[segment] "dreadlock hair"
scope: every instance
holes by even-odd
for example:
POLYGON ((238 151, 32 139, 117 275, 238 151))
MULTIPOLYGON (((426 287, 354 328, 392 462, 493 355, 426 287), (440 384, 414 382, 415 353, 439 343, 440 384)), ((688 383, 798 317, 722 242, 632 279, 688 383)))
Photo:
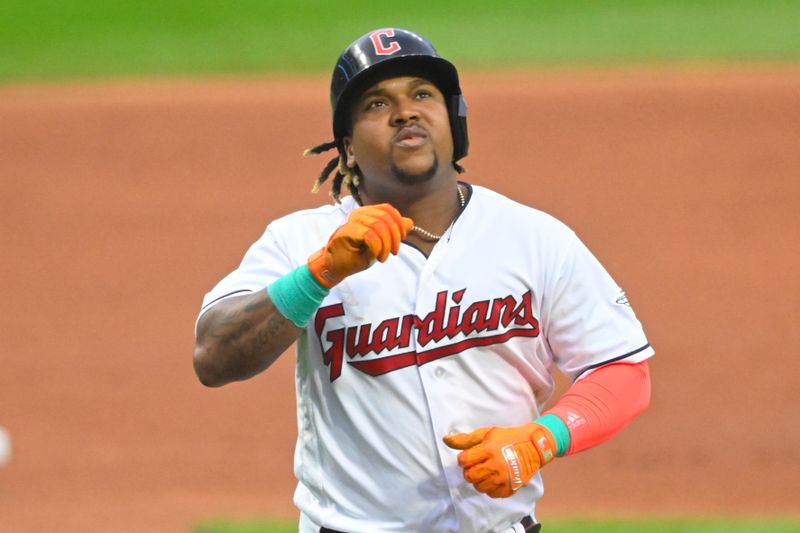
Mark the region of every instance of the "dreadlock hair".
MULTIPOLYGON (((358 190, 358 186, 360 183, 360 177, 357 170, 351 168, 346 165, 343 153, 340 151, 338 155, 332 159, 326 164, 321 173, 316 179, 312 188, 312 193, 317 193, 324 182, 329 178, 331 173, 336 169, 330 194, 336 203, 340 202, 342 183, 346 184, 350 193, 360 205, 362 203, 358 190)), ((304 156, 318 155, 337 147, 337 143, 335 140, 304 150, 304 156)))
MULTIPOLYGON (((346 166, 344 155, 340 150, 339 154, 328 162, 324 167, 321 173, 316 179, 312 188, 312 193, 317 193, 322 185, 330 176, 334 169, 337 169, 333 179, 330 195, 336 203, 340 203, 342 184, 346 184, 350 193, 360 205, 363 205, 358 189, 361 180, 360 171, 346 166)), ((337 140, 327 142, 305 150, 303 155, 308 156, 317 155, 338 147, 337 140)), ((465 172, 465 168, 454 161, 452 163, 455 170, 460 174, 465 172)))

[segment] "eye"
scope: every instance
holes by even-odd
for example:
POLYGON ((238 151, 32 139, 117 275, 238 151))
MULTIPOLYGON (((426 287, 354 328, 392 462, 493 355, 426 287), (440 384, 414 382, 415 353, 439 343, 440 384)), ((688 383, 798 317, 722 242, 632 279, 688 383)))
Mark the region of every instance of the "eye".
POLYGON ((433 96, 431 91, 426 89, 420 89, 415 93, 415 97, 418 99, 424 99, 429 98, 433 96))
POLYGON ((367 101, 365 107, 368 110, 381 108, 385 106, 386 106, 386 101, 382 99, 373 99, 367 101))

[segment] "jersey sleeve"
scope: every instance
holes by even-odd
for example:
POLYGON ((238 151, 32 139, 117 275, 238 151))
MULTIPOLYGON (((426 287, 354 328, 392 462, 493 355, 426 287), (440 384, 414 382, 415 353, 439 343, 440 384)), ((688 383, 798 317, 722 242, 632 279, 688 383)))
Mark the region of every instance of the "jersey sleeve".
POLYGON ((229 297, 258 291, 263 289, 276 280, 293 270, 296 266, 287 253, 274 229, 270 225, 264 233, 246 252, 238 268, 226 276, 210 291, 204 297, 198 320, 209 309, 219 302, 229 297))
POLYGON ((547 328, 545 332, 554 361, 564 374, 574 381, 594 369, 613 362, 628 362, 635 363, 645 360, 654 354, 641 325, 623 291, 578 237, 573 234, 560 267, 554 277, 550 292, 547 328))

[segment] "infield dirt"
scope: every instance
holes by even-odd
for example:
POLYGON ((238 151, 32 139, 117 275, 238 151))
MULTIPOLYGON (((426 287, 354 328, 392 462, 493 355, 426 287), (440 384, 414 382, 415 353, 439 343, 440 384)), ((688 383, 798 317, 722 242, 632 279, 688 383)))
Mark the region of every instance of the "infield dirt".
MULTIPOLYGON (((15 456, 0 471, 0 531, 183 531, 204 518, 294 517, 292 461, 295 430, 292 352, 254 380, 213 390, 202 388, 192 372, 193 326, 203 293, 232 268, 273 217, 330 200, 308 192, 325 159, 302 159, 302 149, 330 139, 325 78, 113 83, 56 87, 0 87, 0 272, 2 341, 0 375, 0 422, 11 434, 15 456)), ((471 151, 464 180, 487 186, 555 215, 573 227, 625 289, 658 354, 652 361, 653 399, 649 411, 606 445, 547 466, 539 518, 570 515, 797 515, 800 508, 800 297, 800 67, 774 67, 467 74, 463 85, 470 105, 471 151)))

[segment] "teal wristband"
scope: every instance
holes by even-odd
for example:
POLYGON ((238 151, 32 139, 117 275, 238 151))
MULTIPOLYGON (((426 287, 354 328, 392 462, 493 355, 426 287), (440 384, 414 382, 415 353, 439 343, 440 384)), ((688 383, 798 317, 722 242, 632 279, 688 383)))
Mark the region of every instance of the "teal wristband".
POLYGON ((320 285, 313 276, 307 266, 304 264, 288 274, 280 278, 267 287, 267 291, 273 303, 280 313, 299 328, 305 328, 311 317, 318 308, 325 297, 329 294, 330 290, 320 285))
POLYGON ((565 423, 557 416, 553 414, 546 414, 533 421, 547 428, 553 436, 557 447, 556 455, 560 457, 568 451, 570 444, 570 436, 569 431, 565 423))

